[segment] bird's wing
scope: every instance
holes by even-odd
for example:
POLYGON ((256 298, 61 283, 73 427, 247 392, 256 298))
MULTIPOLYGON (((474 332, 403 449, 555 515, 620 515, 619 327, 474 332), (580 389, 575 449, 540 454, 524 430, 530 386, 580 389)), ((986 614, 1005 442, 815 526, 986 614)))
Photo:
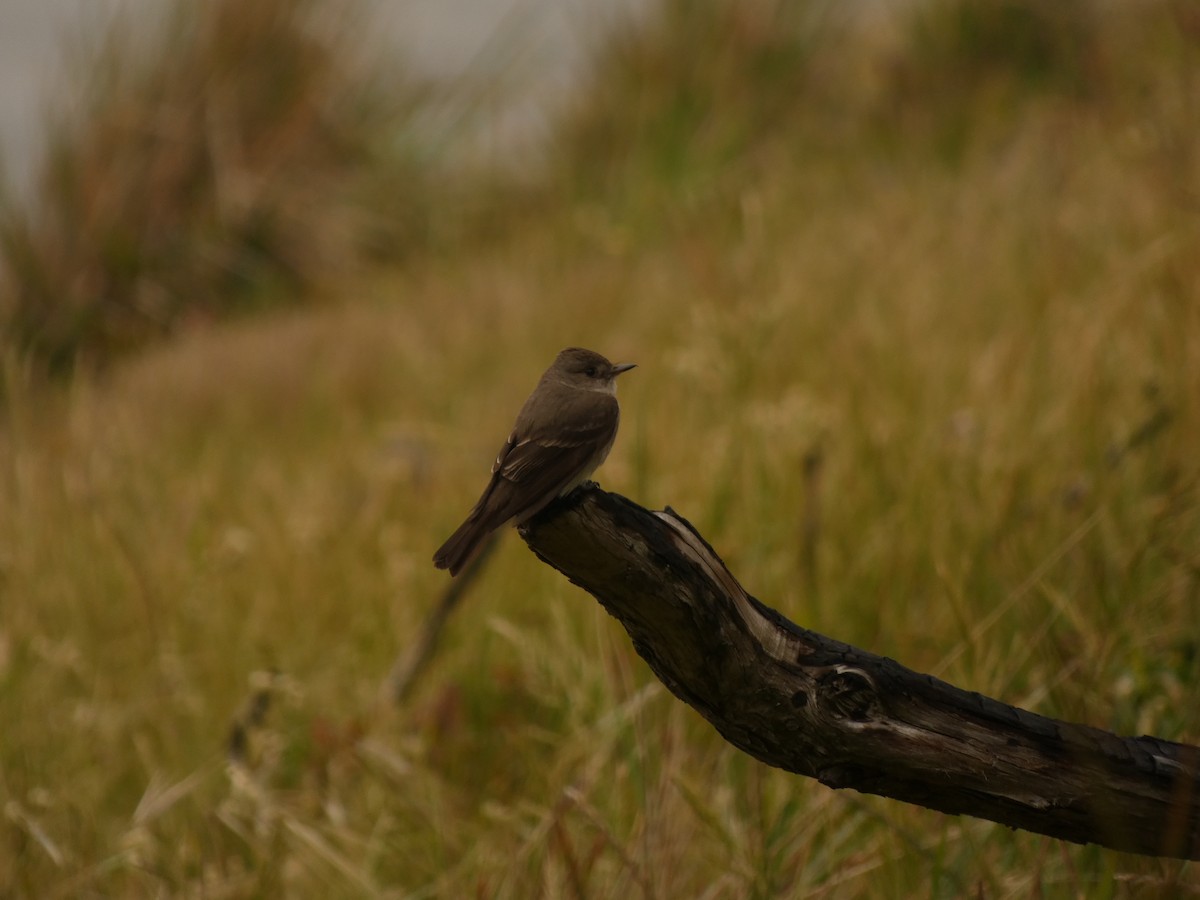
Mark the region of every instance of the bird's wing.
POLYGON ((515 429, 499 453, 493 467, 493 478, 476 508, 476 514, 484 516, 496 526, 513 518, 520 520, 540 510, 583 472, 597 455, 612 442, 620 418, 614 397, 612 404, 603 404, 586 420, 567 423, 557 422, 530 435, 523 435, 515 429))

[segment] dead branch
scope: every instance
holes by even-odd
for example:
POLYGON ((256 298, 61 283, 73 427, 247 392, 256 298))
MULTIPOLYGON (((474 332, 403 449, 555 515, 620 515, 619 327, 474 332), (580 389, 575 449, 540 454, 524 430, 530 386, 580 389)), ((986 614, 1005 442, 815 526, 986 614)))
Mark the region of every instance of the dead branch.
POLYGON ((596 598, 626 628, 637 651, 673 693, 700 712, 729 742, 767 764, 820 780, 825 785, 881 795, 951 814, 965 814, 1061 839, 1154 856, 1200 859, 1200 748, 1151 737, 1125 738, 1092 727, 1054 720, 957 687, 795 625, 745 592, 705 540, 674 511, 653 512, 593 486, 558 502, 520 529, 533 552, 596 598))

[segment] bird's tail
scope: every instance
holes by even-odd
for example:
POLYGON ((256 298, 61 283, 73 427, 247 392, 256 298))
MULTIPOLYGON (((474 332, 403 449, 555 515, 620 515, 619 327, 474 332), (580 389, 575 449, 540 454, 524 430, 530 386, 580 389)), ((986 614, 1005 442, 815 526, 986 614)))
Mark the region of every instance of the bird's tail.
POLYGON ((462 523, 459 527, 434 554, 433 560, 436 567, 449 570, 452 576, 457 575, 462 569, 482 548, 492 530, 483 519, 472 516, 462 523))

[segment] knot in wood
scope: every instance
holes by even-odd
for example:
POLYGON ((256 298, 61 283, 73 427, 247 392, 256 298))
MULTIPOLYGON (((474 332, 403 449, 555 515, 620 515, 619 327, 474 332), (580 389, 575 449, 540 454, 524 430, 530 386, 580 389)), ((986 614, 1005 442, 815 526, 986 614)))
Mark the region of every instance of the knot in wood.
POLYGON ((821 704, 829 715, 835 718, 861 722, 874 718, 879 704, 874 682, 868 674, 860 669, 840 666, 830 669, 818 679, 818 697, 821 704))

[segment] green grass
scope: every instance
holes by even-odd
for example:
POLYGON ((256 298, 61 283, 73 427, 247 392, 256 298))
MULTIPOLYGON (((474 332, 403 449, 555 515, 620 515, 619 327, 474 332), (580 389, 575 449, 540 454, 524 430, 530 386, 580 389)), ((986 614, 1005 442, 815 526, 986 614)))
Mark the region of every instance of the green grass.
MULTIPOLYGON (((773 39, 767 59, 822 66, 816 98, 782 118, 786 95, 726 115, 724 105, 646 131, 679 75, 663 62, 624 84, 630 103, 599 99, 589 133, 616 135, 589 163, 569 116, 552 179, 471 242, 413 255, 404 268, 363 273, 325 304, 190 331, 109 369, 47 389, 16 350, 7 349, 0 451, 0 893, 17 896, 763 897, 1172 897, 1198 889, 1195 865, 1126 856, 822 787, 745 758, 655 681, 612 619, 509 536, 449 628, 442 651, 411 702, 396 709, 380 693, 393 658, 411 641, 446 582, 429 557, 473 501, 518 404, 558 348, 579 343, 640 366, 622 385, 623 430, 599 480, 651 508, 669 504, 696 524, 752 593, 806 626, 1031 710, 1122 732, 1200 743, 1200 247, 1195 24, 1186 5, 1163 6, 1130 21, 1098 17, 1085 32, 1101 89, 1080 92, 1071 80, 981 77, 921 106, 909 86, 954 77, 952 37, 915 81, 879 76, 920 66, 909 30, 880 34, 807 21, 773 39), (815 568, 804 567, 805 455, 821 453, 815 568), (580 182, 589 165, 607 157, 607 189, 580 182), (954 148, 927 123, 953 116, 954 148), (622 132, 621 112, 637 107, 644 124, 622 132)), ((727 103, 780 82, 766 63, 716 68, 727 103)), ((594 91, 609 92, 627 76, 628 53, 602 54, 594 91)), ((694 47, 756 34, 750 24, 698 33, 694 47)), ((691 71, 688 92, 704 95, 703 71, 691 71)))

